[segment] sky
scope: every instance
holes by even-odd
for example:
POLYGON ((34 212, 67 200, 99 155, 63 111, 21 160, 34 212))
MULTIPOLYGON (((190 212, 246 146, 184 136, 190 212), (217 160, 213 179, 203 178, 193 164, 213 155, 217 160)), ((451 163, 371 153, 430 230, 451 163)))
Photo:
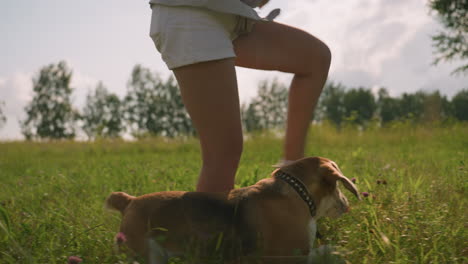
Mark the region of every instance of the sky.
MULTIPOLYGON (((22 139, 18 122, 25 119, 24 108, 32 97, 32 78, 37 75, 41 67, 64 60, 73 71, 72 86, 74 90, 72 98, 74 106, 82 108, 87 93, 101 80, 110 91, 122 96, 126 93, 126 85, 133 67, 139 63, 166 78, 172 73, 166 67, 149 36, 149 27, 151 12, 147 1, 115 0, 83 0, 79 1, 49 0, 34 1, 28 0, 0 1, 0 100, 5 103, 2 109, 8 119, 6 125, 0 129, 0 140, 22 139)), ((435 15, 430 13, 426 0, 358 0, 335 1, 325 0, 272 0, 258 13, 265 15, 274 8, 282 8, 282 13, 275 21, 303 29, 324 41, 332 50, 332 62, 329 79, 349 87, 369 87, 375 91, 380 87, 386 87, 392 96, 397 96, 404 92, 429 91, 439 90, 449 98, 462 89, 468 88, 468 76, 454 76, 450 74, 460 63, 445 63, 434 66, 432 62, 434 57, 431 36, 437 33, 441 27, 435 15)), ((237 68, 240 102, 247 102, 256 95, 258 83, 263 80, 276 78, 282 82, 289 84, 292 74, 237 68)))

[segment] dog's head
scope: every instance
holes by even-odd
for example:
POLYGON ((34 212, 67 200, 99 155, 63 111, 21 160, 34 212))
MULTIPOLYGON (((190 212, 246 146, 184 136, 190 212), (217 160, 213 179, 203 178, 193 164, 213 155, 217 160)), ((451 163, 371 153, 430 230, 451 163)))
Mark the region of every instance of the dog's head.
POLYGON ((339 183, 343 184, 343 186, 354 194, 359 199, 360 199, 358 191, 355 185, 347 178, 343 174, 335 162, 325 158, 319 157, 308 157, 278 168, 282 171, 301 180, 306 186, 314 201, 317 207, 317 219, 324 216, 333 217, 338 217, 349 210, 349 204, 347 199, 342 193, 338 187, 339 183))

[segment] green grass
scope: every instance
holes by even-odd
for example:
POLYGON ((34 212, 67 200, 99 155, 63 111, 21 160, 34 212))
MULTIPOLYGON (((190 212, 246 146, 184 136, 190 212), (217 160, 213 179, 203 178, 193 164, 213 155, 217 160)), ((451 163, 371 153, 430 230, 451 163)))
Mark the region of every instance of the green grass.
MULTIPOLYGON (((352 263, 468 263, 468 212, 466 207, 468 184, 468 125, 456 124, 448 127, 415 127, 407 125, 391 128, 360 131, 348 128, 338 132, 326 126, 312 126, 306 155, 327 157, 335 161, 349 178, 356 177, 359 190, 371 193, 369 197, 359 202, 344 190, 352 206, 351 212, 337 220, 324 219, 318 226, 325 238, 321 243, 337 245, 345 259, 352 263), (377 180, 386 180, 387 185, 377 184, 377 180)), ((80 256, 87 263, 126 263, 126 256, 115 252, 113 242, 120 220, 120 214, 107 211, 103 208, 104 200, 111 191, 123 191, 135 195, 168 190, 193 190, 201 163, 197 139, 179 140, 149 139, 137 142, 103 141, 92 143, 63 142, 45 143, 32 143, 18 142, 0 143, 0 263, 65 263, 68 256, 80 256)), ((272 170, 271 165, 277 162, 281 155, 282 140, 271 135, 255 135, 246 140, 243 156, 236 180, 239 187, 249 185, 264 177, 268 177, 272 170)))

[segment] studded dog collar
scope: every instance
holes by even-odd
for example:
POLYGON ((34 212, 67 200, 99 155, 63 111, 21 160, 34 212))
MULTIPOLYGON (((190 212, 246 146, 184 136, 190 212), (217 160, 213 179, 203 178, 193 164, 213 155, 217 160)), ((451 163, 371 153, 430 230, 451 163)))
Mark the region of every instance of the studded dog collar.
POLYGON ((274 175, 274 177, 278 178, 284 181, 290 185, 300 196, 303 200, 308 206, 310 211, 311 216, 314 217, 316 216, 316 206, 308 190, 303 182, 297 178, 284 172, 280 170, 278 170, 274 175))

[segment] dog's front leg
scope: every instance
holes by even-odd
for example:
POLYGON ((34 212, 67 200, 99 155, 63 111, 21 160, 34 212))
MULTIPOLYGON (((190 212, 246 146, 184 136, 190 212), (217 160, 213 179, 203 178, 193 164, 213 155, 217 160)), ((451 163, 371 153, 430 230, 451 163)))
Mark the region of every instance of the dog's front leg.
POLYGON ((161 246, 160 246, 158 242, 151 238, 148 239, 147 256, 147 263, 150 264, 167 264, 169 259, 169 257, 166 250, 161 246))
POLYGON ((336 255, 335 250, 332 246, 328 245, 323 245, 318 248, 312 249, 308 256, 308 260, 307 263, 310 264, 320 263, 333 264, 344 264, 347 262, 338 255, 336 255))

